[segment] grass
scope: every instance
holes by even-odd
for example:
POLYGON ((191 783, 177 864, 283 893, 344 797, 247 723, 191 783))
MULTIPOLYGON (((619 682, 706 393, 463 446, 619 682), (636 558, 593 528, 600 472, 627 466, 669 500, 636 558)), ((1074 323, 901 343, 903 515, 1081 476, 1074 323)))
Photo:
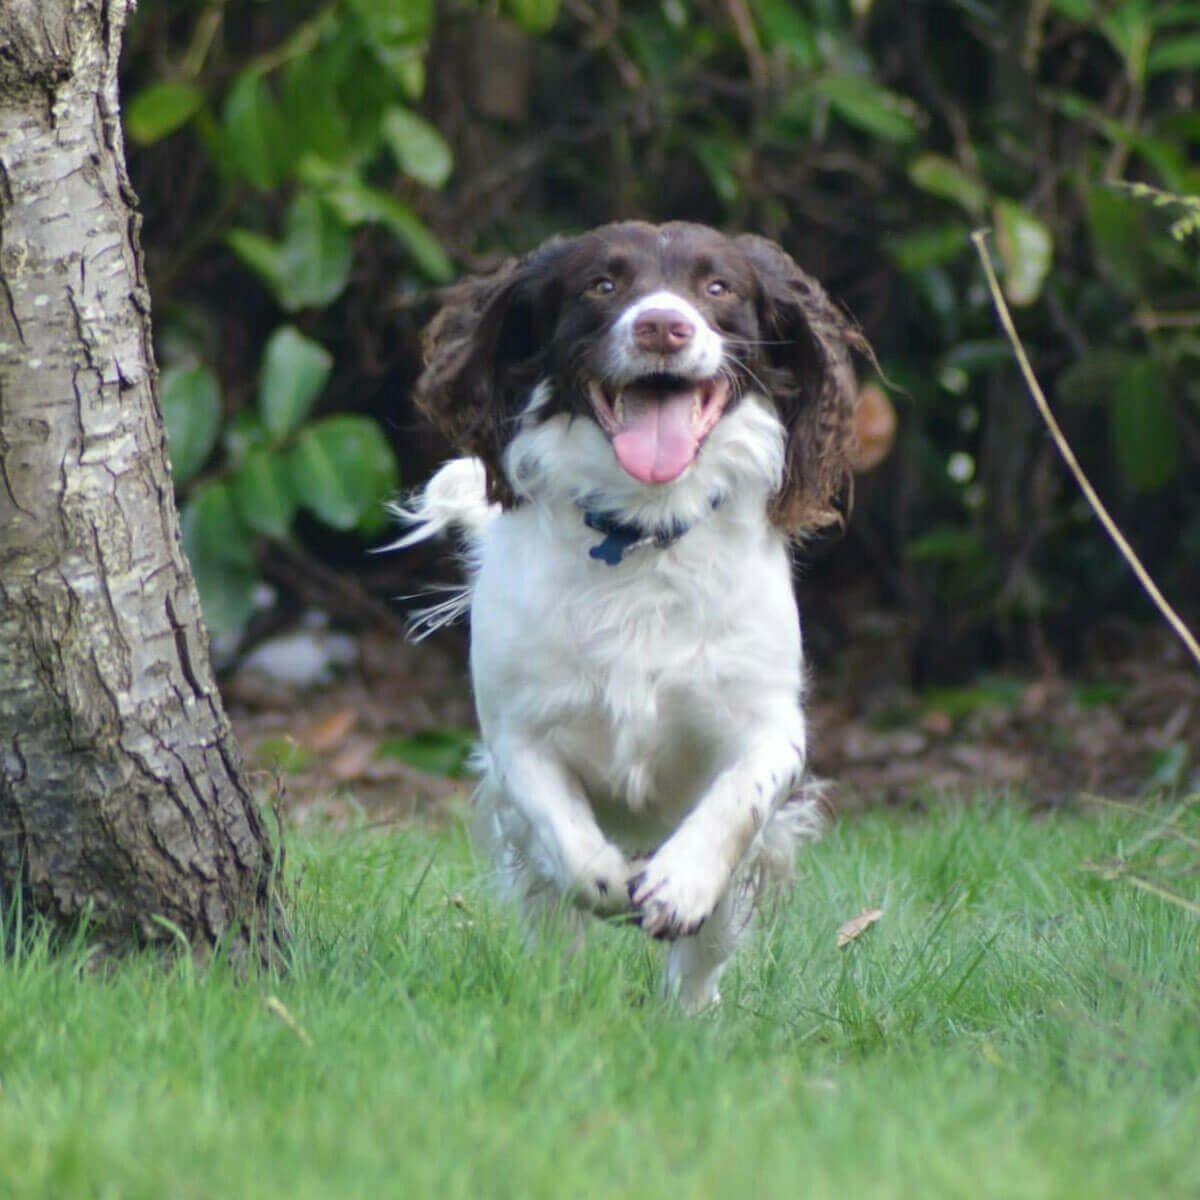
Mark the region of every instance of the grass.
POLYGON ((797 888, 728 975, 721 1012, 688 1020, 654 998, 658 950, 632 931, 603 928, 570 960, 559 937, 525 947, 507 911, 492 904, 459 832, 408 831, 293 840, 297 905, 295 963, 288 977, 235 982, 227 969, 136 958, 105 974, 89 971, 82 944, 52 954, 36 932, 8 942, 0 974, 0 1197, 288 1197, 725 1197, 1194 1197, 1200 1194, 1200 922, 1182 906, 1084 867, 1138 843, 1142 826, 1124 815, 1030 817, 1017 808, 985 807, 906 821, 878 816, 847 823, 804 858, 797 888), (883 920, 844 950, 834 948, 837 926, 871 904, 886 909, 883 920))

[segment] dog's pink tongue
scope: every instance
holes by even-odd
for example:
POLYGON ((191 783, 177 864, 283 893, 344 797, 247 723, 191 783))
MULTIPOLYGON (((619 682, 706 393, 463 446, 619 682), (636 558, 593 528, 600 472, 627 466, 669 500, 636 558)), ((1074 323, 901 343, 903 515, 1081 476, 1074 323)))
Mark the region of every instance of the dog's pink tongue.
POLYGON ((620 429, 611 440, 616 456, 628 474, 641 482, 659 484, 674 480, 690 465, 698 452, 699 441, 693 429, 693 416, 696 390, 669 392, 629 387, 623 393, 624 414, 620 429))

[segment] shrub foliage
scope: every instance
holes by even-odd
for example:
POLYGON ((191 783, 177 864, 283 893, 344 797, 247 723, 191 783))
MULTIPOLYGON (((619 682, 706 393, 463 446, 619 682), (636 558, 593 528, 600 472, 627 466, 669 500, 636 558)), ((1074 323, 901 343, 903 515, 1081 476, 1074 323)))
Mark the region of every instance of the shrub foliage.
POLYGON ((847 550, 921 631, 1001 634, 1009 649, 1045 631, 1077 633, 1111 610, 1143 611, 1135 590, 1056 464, 1000 338, 968 239, 973 227, 990 225, 1008 299, 1079 455, 1167 587, 1183 599, 1200 566, 1200 255, 1196 230, 1200 172, 1189 149, 1200 136, 1200 4, 1126 0, 888 4, 846 0, 508 0, 498 6, 427 0, 332 0, 328 3, 183 0, 143 8, 132 30, 126 65, 126 122, 144 206, 164 372, 163 395, 191 554, 214 629, 236 633, 250 614, 260 540, 305 537, 319 550, 320 528, 378 534, 382 499, 398 485, 397 460, 413 462, 407 390, 419 366, 415 331, 433 308, 435 287, 556 233, 623 216, 698 219, 775 236, 840 295, 873 340, 903 420, 899 453, 864 487, 847 550))

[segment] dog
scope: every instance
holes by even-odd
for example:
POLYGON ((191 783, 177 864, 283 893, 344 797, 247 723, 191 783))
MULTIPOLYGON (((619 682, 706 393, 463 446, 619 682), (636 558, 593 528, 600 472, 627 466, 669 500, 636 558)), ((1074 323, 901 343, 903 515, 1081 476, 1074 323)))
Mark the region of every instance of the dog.
POLYGON ((482 734, 476 812, 510 887, 531 914, 566 899, 580 911, 637 922, 649 936, 670 941, 665 987, 690 1011, 718 1002, 720 976, 752 916, 763 880, 787 875, 799 845, 817 835, 822 822, 820 786, 807 775, 801 630, 793 589, 790 543, 844 518, 857 393, 850 352, 870 353, 862 333, 778 245, 757 235, 730 236, 696 224, 623 222, 549 242, 521 259, 453 288, 428 330, 415 403, 466 456, 447 463, 397 514, 409 526, 398 547, 456 530, 465 542, 468 585, 423 615, 423 633, 470 611, 470 671, 482 734))

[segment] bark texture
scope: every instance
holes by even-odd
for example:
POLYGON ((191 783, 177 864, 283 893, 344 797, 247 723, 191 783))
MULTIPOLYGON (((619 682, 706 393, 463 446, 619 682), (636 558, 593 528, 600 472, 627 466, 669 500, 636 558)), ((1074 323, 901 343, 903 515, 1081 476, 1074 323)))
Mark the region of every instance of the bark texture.
POLYGON ((120 41, 130 0, 0 0, 0 900, 22 888, 28 905, 64 923, 90 912, 91 928, 110 944, 170 938, 173 924, 198 948, 222 941, 267 957, 281 937, 274 890, 275 849, 245 775, 211 672, 197 595, 181 546, 151 341, 150 309, 138 239, 139 221, 125 169, 116 80, 120 41))

